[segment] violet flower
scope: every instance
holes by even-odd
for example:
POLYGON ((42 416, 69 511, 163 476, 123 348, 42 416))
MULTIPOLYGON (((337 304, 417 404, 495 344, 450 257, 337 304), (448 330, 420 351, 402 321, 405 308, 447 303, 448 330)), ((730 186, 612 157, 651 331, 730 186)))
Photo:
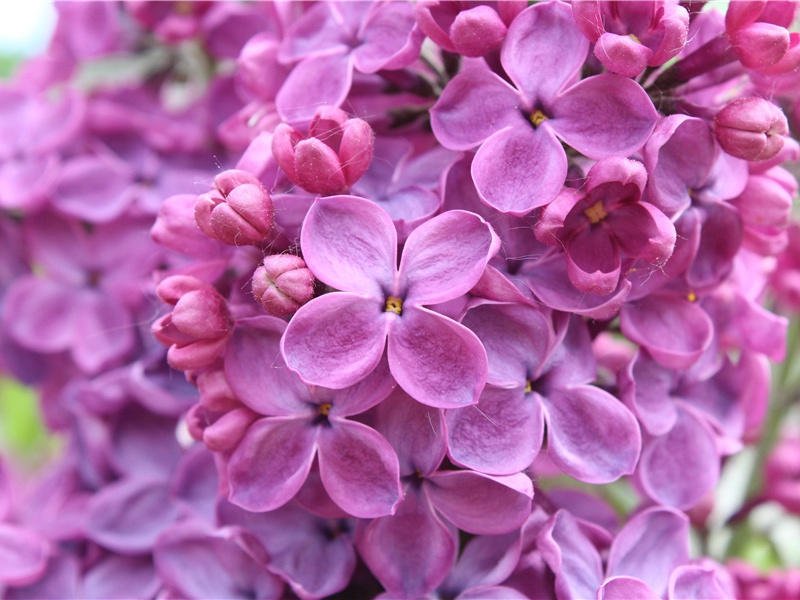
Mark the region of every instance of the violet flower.
POLYGON ((596 159, 612 155, 631 155, 645 143, 658 117, 655 108, 644 90, 636 82, 614 75, 604 74, 576 82, 588 50, 588 43, 576 27, 569 6, 561 1, 535 4, 519 14, 510 27, 501 52, 501 62, 513 85, 492 72, 476 68, 465 70, 450 81, 431 112, 432 129, 443 146, 456 150, 467 150, 480 145, 472 166, 472 175, 482 199, 501 212, 522 215, 553 200, 563 186, 567 173, 568 160, 560 140, 589 157, 596 159))
POLYGON ((452 407, 475 403, 485 383, 486 365, 485 351, 476 336, 460 324, 425 307, 455 299, 470 290, 480 278, 490 258, 495 254, 500 243, 490 226, 475 214, 453 210, 433 218, 410 234, 397 267, 397 235, 389 215, 376 204, 357 197, 337 196, 317 199, 305 219, 300 242, 307 265, 319 280, 342 291, 321 296, 301 307, 289 323, 281 345, 287 365, 309 383, 339 389, 362 380, 376 368, 387 346, 391 374, 401 387, 419 401, 433 406, 452 407))

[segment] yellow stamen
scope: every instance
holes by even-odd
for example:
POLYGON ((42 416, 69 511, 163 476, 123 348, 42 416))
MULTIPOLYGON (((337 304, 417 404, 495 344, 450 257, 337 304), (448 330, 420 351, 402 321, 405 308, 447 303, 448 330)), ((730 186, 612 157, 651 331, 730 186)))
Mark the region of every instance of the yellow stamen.
POLYGON ((689 291, 687 295, 687 297, 688 301, 692 302, 696 302, 697 298, 696 294, 692 291, 689 291))
POLYGON ((525 393, 527 394, 531 393, 533 389, 532 383, 529 379, 528 381, 526 381, 525 389, 525 393))
POLYGON ((324 403, 320 405, 319 404, 318 410, 319 414, 320 414, 327 417, 332 407, 332 403, 324 403))
POLYGON ((543 121, 547 120, 548 117, 540 110, 536 109, 530 116, 529 118, 534 127, 538 127, 543 121))
POLYGON ((605 209, 602 201, 597 201, 594 205, 584 210, 584 214, 589 218, 592 224, 597 224, 609 215, 605 209))
POLYGON ((637 36, 631 33, 627 35, 636 43, 639 44, 641 44, 641 42, 637 36))
POLYGON ((389 296, 386 301, 385 312, 393 312, 398 315, 402 315, 402 299, 394 296, 389 296))

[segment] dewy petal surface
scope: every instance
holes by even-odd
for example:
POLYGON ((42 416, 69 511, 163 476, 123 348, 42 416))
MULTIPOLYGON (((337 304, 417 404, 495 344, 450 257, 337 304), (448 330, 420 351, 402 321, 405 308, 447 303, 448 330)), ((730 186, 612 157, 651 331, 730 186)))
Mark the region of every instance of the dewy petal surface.
POLYGON ((332 196, 317 199, 306 216, 301 233, 301 244, 306 265, 318 279, 339 290, 360 293, 382 298, 384 292, 392 286, 397 260, 397 240, 394 226, 388 214, 375 203, 355 196, 332 196))
POLYGON ((485 384, 488 368, 486 353, 477 336, 464 326, 448 318, 421 307, 411 306, 403 309, 403 315, 392 323, 389 336, 388 349, 390 366, 394 377, 402 388, 416 400, 430 406, 442 408, 454 408, 476 403, 485 384))
POLYGON ((358 422, 336 419, 331 421, 331 427, 322 427, 319 438, 319 461, 321 478, 326 490, 339 506, 354 516, 362 518, 374 518, 393 514, 396 506, 402 499, 402 489, 399 479, 398 459, 390 444, 376 431, 358 422))
POLYGON ((440 215, 422 225, 410 234, 404 247, 399 270, 400 287, 406 291, 405 302, 424 305, 442 303, 468 292, 480 279, 490 258, 498 250, 500 243, 492 228, 478 214, 452 209, 440 215))
POLYGON ((306 383, 338 389, 353 385, 370 374, 378 364, 383 353, 386 341, 387 320, 378 300, 355 294, 343 292, 327 294, 313 300, 299 309, 290 322, 281 341, 281 348, 287 365, 301 376, 306 383))

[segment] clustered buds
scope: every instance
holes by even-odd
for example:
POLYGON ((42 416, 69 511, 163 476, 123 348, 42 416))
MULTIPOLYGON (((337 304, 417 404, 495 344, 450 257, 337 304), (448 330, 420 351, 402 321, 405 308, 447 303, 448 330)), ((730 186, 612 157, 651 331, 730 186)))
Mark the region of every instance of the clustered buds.
POLYGON ((305 136, 287 124, 280 124, 274 133, 272 151, 279 165, 292 182, 309 192, 322 195, 334 195, 344 193, 363 176, 371 163, 373 154, 374 134, 368 123, 360 118, 351 118, 341 109, 330 106, 323 106, 314 115, 305 136))
POLYGON ((228 170, 215 177, 211 191, 198 197, 195 207, 195 219, 201 230, 209 236, 228 245, 257 245, 265 242, 272 229, 274 221, 274 209, 272 199, 258 179, 248 172, 240 170, 228 170))

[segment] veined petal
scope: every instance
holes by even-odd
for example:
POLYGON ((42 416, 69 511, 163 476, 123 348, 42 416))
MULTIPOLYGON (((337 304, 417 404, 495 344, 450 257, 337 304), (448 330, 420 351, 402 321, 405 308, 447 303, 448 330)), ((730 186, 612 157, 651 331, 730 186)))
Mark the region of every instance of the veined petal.
POLYGON ((603 578, 603 566, 599 553, 581 529, 573 516, 568 511, 560 509, 545 523, 537 540, 537 545, 546 563, 556 574, 555 588, 558 598, 576 598, 587 599, 594 598, 603 578))
POLYGON ((326 53, 308 57, 293 67, 276 96, 276 108, 281 117, 291 125, 299 127, 308 123, 321 105, 339 106, 345 99, 351 87, 353 71, 353 58, 347 47, 341 46, 332 49, 326 53))
POLYGON ((305 262, 314 275, 323 282, 339 290, 360 293, 382 298, 384 293, 392 286, 397 262, 397 240, 394 226, 388 214, 374 202, 353 196, 332 196, 317 199, 309 210, 304 222, 301 234, 301 245, 305 262))
POLYGON ((342 292, 327 294, 313 300, 299 309, 290 322, 281 341, 281 349, 287 365, 308 383, 338 389, 353 385, 370 374, 378 364, 385 348, 387 326, 386 318, 378 301, 355 294, 342 292))
POLYGON ((660 597, 643 581, 634 577, 624 576, 615 576, 606 580, 597 592, 597 600, 659 600, 660 597))
POLYGON ((664 366, 675 369, 690 368, 711 342, 713 335, 713 324, 705 311, 696 304, 678 296, 660 296, 652 295, 638 301, 627 303, 623 306, 620 314, 622 331, 630 340, 645 347, 655 360, 664 366))
POLYGON ((272 417, 258 420, 250 427, 229 461, 227 472, 230 485, 229 501, 249 511, 260 512, 274 510, 291 500, 305 481, 317 450, 318 427, 312 425, 310 420, 290 417, 272 417))
POLYGON ((720 461, 713 434, 709 427, 687 410, 681 409, 674 427, 666 434, 650 440, 643 450, 638 472, 643 487, 648 496, 661 503, 685 510, 695 505, 716 483, 719 477, 720 461))
POLYGON ((392 323, 389 334, 388 350, 390 367, 393 375, 400 386, 416 400, 430 406, 442 408, 454 408, 476 403, 485 384, 488 368, 486 353, 480 341, 474 333, 462 325, 448 318, 421 307, 410 306, 403 309, 403 314, 392 323))
POLYGON ((404 598, 420 598, 433 591, 445 578, 455 562, 458 543, 457 531, 451 526, 446 525, 434 512, 425 496, 414 489, 409 489, 404 500, 399 506, 395 515, 374 520, 366 528, 358 541, 359 553, 371 571, 391 595, 404 598))
POLYGON ((615 241, 604 227, 591 226, 583 231, 579 231, 566 242, 566 257, 567 273, 573 285, 580 291, 601 296, 613 293, 617 286, 620 278, 621 262, 619 250, 615 241))
POLYGON ((548 103, 558 91, 577 77, 589 51, 589 43, 577 28, 569 4, 555 2, 548 2, 531 6, 516 17, 509 28, 501 53, 501 61, 510 78, 529 98, 548 103))
POLYGON ((522 388, 513 389, 487 388, 476 405, 446 411, 449 453, 451 458, 456 464, 485 473, 496 475, 509 475, 520 472, 530 466, 540 449, 544 432, 543 410, 538 398, 526 398, 522 388))
POLYGON ((587 483, 607 483, 634 471, 641 448, 641 435, 635 417, 620 401, 601 389, 585 385, 550 391, 548 397, 543 399, 548 430, 548 451, 553 462, 567 474, 587 483))
POLYGON ((665 594, 670 575, 675 568, 689 561, 689 520, 684 514, 673 509, 659 507, 647 509, 633 517, 619 533, 612 544, 608 557, 607 576, 626 575, 637 577, 648 584, 659 598, 665 594))
POLYGON ((258 413, 270 416, 284 416, 301 414, 309 408, 303 401, 302 395, 307 388, 292 371, 287 368, 280 351, 280 340, 287 324, 280 318, 268 316, 259 317, 239 320, 225 352, 224 367, 226 380, 237 397, 250 408, 258 413))
POLYGON ((536 130, 530 123, 502 129, 485 141, 477 152, 472 164, 471 171, 476 189, 485 203, 501 212, 517 216, 523 216, 535 208, 545 205, 557 196, 565 182, 567 171, 567 159, 563 147, 545 120, 536 130))
POLYGON ((452 150, 468 150, 483 142, 497 131, 507 127, 519 127, 527 122, 520 111, 520 93, 495 74, 487 70, 469 69, 457 75, 448 83, 437 102, 431 109, 431 126, 436 137, 443 146, 452 150))
POLYGON ((613 155, 629 156, 644 146, 658 119, 658 114, 649 97, 642 87, 632 80, 618 75, 602 74, 585 79, 563 92, 552 105, 553 118, 549 122, 556 133, 569 145, 590 158, 597 159, 613 155))
POLYGON ((469 291, 480 279, 489 260, 499 249, 500 241, 489 224, 477 214, 458 210, 450 210, 426 222, 410 234, 404 247, 399 270, 400 288, 406 291, 404 301, 408 303, 427 305, 449 301, 469 291))
POLYGON ((435 473, 428 477, 425 486, 425 491, 434 507, 459 528, 471 533, 480 534, 497 534, 506 533, 520 527, 530 515, 533 487, 531 480, 527 475, 520 473, 508 476, 494 477, 471 471, 443 471, 435 473))
POLYGON ((399 479, 399 469, 397 456, 389 443, 379 433, 363 424, 342 419, 331 419, 331 427, 324 427, 320 430, 319 443, 319 463, 322 482, 331 497, 342 509, 359 518, 374 518, 393 514, 398 503, 402 500, 403 492, 399 479))

